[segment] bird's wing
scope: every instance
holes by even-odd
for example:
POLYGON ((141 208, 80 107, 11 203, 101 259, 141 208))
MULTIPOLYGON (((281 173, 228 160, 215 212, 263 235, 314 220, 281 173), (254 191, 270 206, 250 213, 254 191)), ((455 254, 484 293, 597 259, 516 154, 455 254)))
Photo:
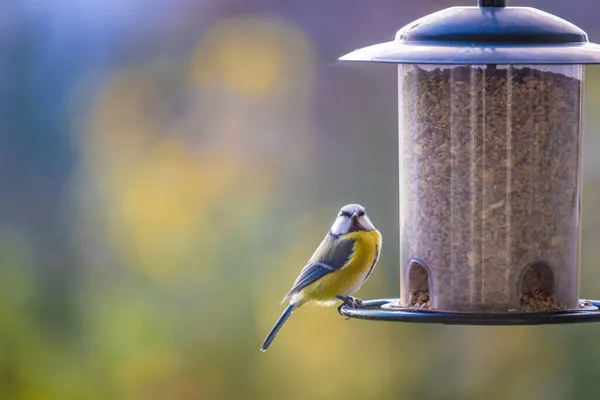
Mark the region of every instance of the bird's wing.
POLYGON ((331 272, 341 269, 346 265, 354 253, 355 239, 351 238, 337 238, 328 235, 319 247, 308 263, 301 271, 292 288, 286 295, 287 297, 302 290, 302 289, 331 272))

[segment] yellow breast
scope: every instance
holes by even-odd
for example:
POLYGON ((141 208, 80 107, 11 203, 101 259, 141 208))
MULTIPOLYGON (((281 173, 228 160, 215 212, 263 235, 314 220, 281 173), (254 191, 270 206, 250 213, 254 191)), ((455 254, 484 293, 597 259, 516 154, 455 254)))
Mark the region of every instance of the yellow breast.
POLYGON ((358 290, 362 286, 377 263, 381 249, 382 239, 381 234, 376 230, 367 232, 363 231, 348 233, 346 237, 355 239, 354 253, 346 266, 327 275, 305 288, 301 292, 301 296, 307 300, 313 300, 321 302, 331 300, 339 295, 346 296, 351 294, 358 290))

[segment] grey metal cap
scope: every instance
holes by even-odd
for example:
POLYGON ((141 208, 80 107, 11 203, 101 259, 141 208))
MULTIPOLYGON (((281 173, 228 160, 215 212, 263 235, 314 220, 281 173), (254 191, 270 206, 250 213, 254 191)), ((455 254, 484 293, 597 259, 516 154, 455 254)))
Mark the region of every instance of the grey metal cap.
POLYGON ((406 25, 396 33, 395 40, 361 48, 339 58, 343 61, 360 61, 390 63, 429 64, 600 64, 600 45, 589 42, 587 34, 578 27, 556 16, 531 7, 504 7, 504 0, 479 0, 480 7, 451 7, 426 16, 406 25))

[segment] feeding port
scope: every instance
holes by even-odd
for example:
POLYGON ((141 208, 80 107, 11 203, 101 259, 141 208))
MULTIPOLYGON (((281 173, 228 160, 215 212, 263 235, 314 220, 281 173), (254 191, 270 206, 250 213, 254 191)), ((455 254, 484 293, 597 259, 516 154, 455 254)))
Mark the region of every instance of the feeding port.
POLYGON ((407 275, 406 280, 408 285, 408 289, 405 293, 406 297, 402 303, 409 307, 428 309, 431 307, 430 298, 430 283, 429 273, 423 263, 412 259, 407 269, 407 275))
POLYGON ((555 301, 555 282, 554 273, 550 266, 542 262, 537 262, 525 269, 521 283, 521 301, 520 305, 522 310, 529 311, 535 311, 554 310, 559 308, 555 301))

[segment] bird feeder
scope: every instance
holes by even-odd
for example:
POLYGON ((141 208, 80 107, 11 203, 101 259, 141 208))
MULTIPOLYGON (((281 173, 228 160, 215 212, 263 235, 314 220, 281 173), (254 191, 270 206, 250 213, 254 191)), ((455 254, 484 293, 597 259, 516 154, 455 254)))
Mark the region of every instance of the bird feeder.
POLYGON ((398 64, 400 233, 400 299, 367 300, 361 308, 342 307, 340 312, 347 317, 396 321, 438 322, 450 324, 535 324, 591 321, 600 320, 599 302, 579 299, 579 282, 582 165, 581 160, 584 65, 600 63, 600 46, 589 42, 587 34, 576 26, 551 14, 530 7, 507 7, 504 0, 479 0, 478 6, 448 8, 414 21, 398 31, 395 40, 359 49, 344 56, 339 60, 398 64))

